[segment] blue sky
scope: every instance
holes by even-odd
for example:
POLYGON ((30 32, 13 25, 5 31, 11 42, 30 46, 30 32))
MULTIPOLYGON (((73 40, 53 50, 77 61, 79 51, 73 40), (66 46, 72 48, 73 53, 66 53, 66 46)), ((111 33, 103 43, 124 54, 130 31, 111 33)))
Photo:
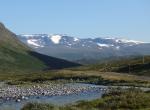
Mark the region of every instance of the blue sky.
POLYGON ((4 23, 7 27, 17 34, 31 34, 35 33, 60 34, 66 34, 83 38, 84 37, 118 37, 125 38, 150 42, 150 0, 0 0, 0 21, 4 23))

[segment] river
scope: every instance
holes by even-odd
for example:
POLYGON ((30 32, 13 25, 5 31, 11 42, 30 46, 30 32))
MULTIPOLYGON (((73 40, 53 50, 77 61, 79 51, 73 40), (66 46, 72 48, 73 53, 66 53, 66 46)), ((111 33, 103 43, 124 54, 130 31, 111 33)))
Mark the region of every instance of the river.
POLYGON ((101 97, 104 92, 105 91, 101 89, 104 88, 106 88, 106 86, 99 86, 90 84, 74 83, 76 84, 71 83, 69 84, 64 84, 67 86, 74 87, 72 88, 85 87, 90 87, 94 89, 83 90, 85 91, 80 91, 76 93, 73 93, 65 95, 46 96, 32 96, 30 97, 26 100, 22 100, 19 102, 14 101, 16 100, 5 101, 1 102, 0 105, 0 110, 19 110, 27 103, 32 102, 45 103, 49 103, 60 106, 61 105, 65 105, 70 103, 74 103, 81 100, 91 100, 96 99, 101 97))

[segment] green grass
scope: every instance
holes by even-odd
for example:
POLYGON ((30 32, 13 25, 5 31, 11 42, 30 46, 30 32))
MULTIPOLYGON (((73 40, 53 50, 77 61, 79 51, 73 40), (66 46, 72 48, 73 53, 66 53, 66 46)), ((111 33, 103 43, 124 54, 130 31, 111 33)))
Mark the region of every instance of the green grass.
POLYGON ((34 52, 27 50, 29 51, 23 51, 21 52, 17 50, 17 52, 15 49, 13 50, 6 47, 1 47, 0 45, 0 74, 15 73, 25 74, 26 73, 30 73, 43 71, 45 69, 59 69, 71 67, 78 66, 80 65, 78 64, 64 60, 44 55, 34 52))
POLYGON ((55 105, 47 104, 42 104, 34 103, 30 103, 26 105, 21 109, 24 110, 58 110, 57 107, 53 106, 55 105))
POLYGON ((49 104, 31 103, 28 104, 23 107, 22 110, 43 110, 42 108, 44 108, 44 110, 148 110, 150 109, 150 92, 144 92, 138 89, 132 88, 130 88, 125 90, 121 89, 111 91, 108 93, 103 95, 103 97, 95 100, 89 101, 80 101, 75 104, 71 104, 64 106, 62 106, 60 107, 49 104))
POLYGON ((46 68, 46 65, 41 61, 32 56, 31 56, 27 53, 23 53, 22 51, 22 53, 14 51, 15 50, 11 50, 7 48, 2 48, 1 46, 0 51, 0 63, 1 61, 0 69, 0 73, 24 73, 28 72, 39 71, 43 69, 44 68, 46 68), (1 55, 2 54, 4 55, 1 55))
POLYGON ((144 63, 143 61, 143 57, 126 58, 124 58, 116 60, 108 61, 104 63, 96 64, 94 64, 86 66, 82 66, 78 68, 72 68, 71 70, 77 71, 82 70, 92 70, 104 72, 111 72, 126 73, 138 75, 143 76, 141 75, 146 76, 150 76, 150 56, 144 56, 144 63))
POLYGON ((16 73, 6 74, 0 74, 0 79, 1 81, 5 81, 7 84, 14 85, 30 84, 35 83, 44 83, 48 82, 63 83, 76 82, 85 83, 89 83, 101 85, 116 85, 120 86, 124 85, 129 86, 137 86, 150 87, 150 78, 146 77, 143 77, 134 75, 115 73, 111 72, 109 73, 105 72, 91 71, 79 71, 63 70, 53 71, 35 73, 23 74, 16 73))
POLYGON ((84 109, 82 110, 90 109, 88 110, 95 108, 95 109, 110 110, 128 110, 126 109, 133 110, 138 110, 145 109, 149 108, 150 110, 150 93, 146 93, 139 90, 133 89, 135 88, 131 88, 127 90, 121 90, 113 91, 109 93, 104 95, 102 99, 98 99, 93 101, 83 101, 79 103, 76 105, 75 106, 84 109))

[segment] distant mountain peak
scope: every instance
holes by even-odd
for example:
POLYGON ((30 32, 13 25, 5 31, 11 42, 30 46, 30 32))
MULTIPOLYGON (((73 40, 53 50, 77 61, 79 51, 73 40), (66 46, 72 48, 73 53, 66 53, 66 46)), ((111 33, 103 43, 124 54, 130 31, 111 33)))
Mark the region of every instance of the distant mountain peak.
POLYGON ((82 59, 99 59, 107 57, 116 56, 120 56, 137 55, 150 54, 150 43, 148 43, 132 40, 125 39, 119 38, 110 37, 104 38, 96 37, 98 38, 83 38, 73 37, 68 35, 62 34, 51 34, 53 35, 45 34, 32 34, 30 35, 18 35, 18 38, 23 42, 34 49, 38 52, 48 55, 57 57, 72 61, 78 61, 82 59))
POLYGON ((53 35, 49 37, 51 38, 50 39, 54 42, 52 43, 59 44, 60 41, 62 37, 61 35, 53 35))
POLYGON ((48 46, 55 44, 56 45, 60 45, 65 46, 69 48, 72 47, 77 48, 75 47, 79 48, 80 46, 83 47, 94 47, 92 46, 99 48, 99 47, 104 48, 113 47, 119 49, 121 49, 117 47, 126 46, 131 46, 140 44, 145 43, 140 41, 130 40, 124 39, 111 37, 103 38, 82 38, 72 37, 67 35, 59 34, 47 35, 49 34, 29 34, 25 35, 21 34, 23 35, 19 35, 19 38, 23 40, 22 41, 26 43, 30 46, 30 45, 34 48, 38 48, 48 46))

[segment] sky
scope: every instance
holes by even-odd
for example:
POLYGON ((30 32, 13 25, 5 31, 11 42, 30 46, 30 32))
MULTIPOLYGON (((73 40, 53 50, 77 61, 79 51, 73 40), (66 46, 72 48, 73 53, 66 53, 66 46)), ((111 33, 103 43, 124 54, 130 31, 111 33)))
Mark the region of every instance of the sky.
POLYGON ((37 34, 41 33, 48 34, 65 34, 76 37, 83 38, 92 37, 90 38, 99 37, 113 37, 130 39, 143 41, 150 42, 150 0, 0 0, 0 22, 4 23, 10 30, 17 34, 37 34))

